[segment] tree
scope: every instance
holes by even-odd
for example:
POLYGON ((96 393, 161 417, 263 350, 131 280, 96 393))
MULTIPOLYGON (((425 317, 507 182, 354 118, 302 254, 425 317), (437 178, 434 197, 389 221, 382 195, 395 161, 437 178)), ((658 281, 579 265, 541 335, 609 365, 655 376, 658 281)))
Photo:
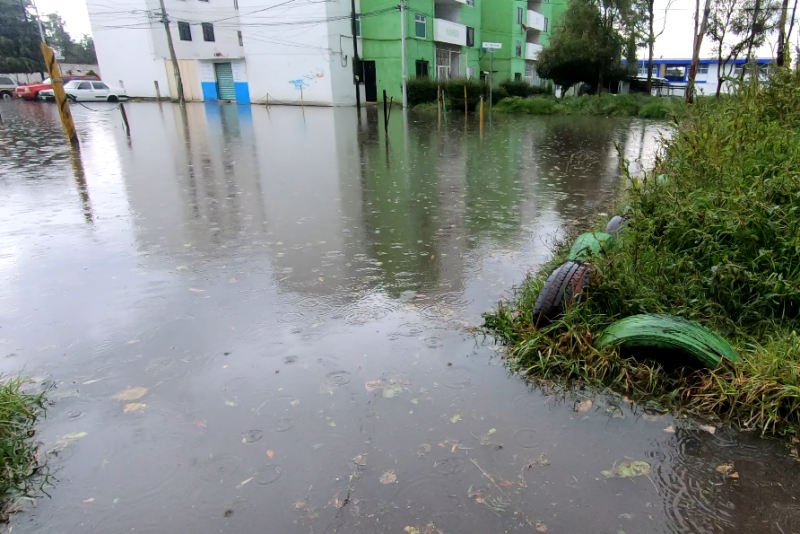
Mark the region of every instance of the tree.
POLYGON ((27 0, 0 0, 0 72, 17 73, 28 73, 37 72, 42 69, 42 59, 39 44, 40 40, 36 20, 28 10, 29 6, 27 0))
POLYGON ((655 32, 655 0, 637 0, 635 8, 638 11, 640 23, 643 27, 641 32, 648 49, 647 72, 647 79, 646 86, 648 93, 652 90, 652 76, 654 53, 654 47, 657 39, 663 34, 666 29, 666 16, 670 8, 675 0, 668 0, 664 10, 664 22, 659 32, 655 32))
POLYGON ((541 52, 537 66, 537 72, 542 78, 550 79, 567 90, 579 82, 585 82, 595 85, 598 91, 602 88, 603 80, 619 74, 621 70, 621 56, 623 45, 623 40, 615 26, 617 10, 596 4, 591 0, 570 0, 569 4, 561 25, 556 28, 550 42, 550 46, 541 52))
POLYGON ((49 45, 61 53, 66 63, 93 64, 97 62, 93 41, 91 37, 86 36, 80 41, 76 42, 66 30, 63 19, 57 14, 48 14, 43 22, 48 42, 49 45))
POLYGON ((711 0, 705 0, 705 4, 701 16, 700 7, 700 0, 695 0, 694 37, 693 52, 692 59, 689 71, 685 97, 686 102, 690 104, 694 102, 694 90, 695 82, 699 61, 699 55, 702 44, 703 38, 707 31, 708 20, 710 15, 711 0))

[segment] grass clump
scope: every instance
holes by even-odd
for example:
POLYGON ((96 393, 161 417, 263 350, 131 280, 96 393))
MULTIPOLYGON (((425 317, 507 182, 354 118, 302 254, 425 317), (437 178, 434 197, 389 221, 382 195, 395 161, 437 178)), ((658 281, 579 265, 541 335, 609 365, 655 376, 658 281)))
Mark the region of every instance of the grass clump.
POLYGON ((532 326, 531 312, 543 280, 566 253, 562 248, 553 263, 521 287, 514 302, 503 304, 486 317, 486 327, 510 347, 509 358, 518 369, 539 378, 607 387, 638 400, 730 421, 741 428, 755 429, 765 434, 796 435, 800 432, 800 195, 800 75, 789 72, 779 72, 767 87, 747 86, 734 98, 700 100, 680 122, 676 135, 668 143, 653 175, 631 181, 626 196, 631 221, 614 253, 592 261, 597 269, 588 295, 557 321, 542 329, 532 326), (697 321, 727 337, 743 359, 735 368, 698 369, 673 363, 675 355, 658 355, 643 348, 622 356, 616 349, 596 350, 593 340, 614 320, 640 313, 669 313, 697 321), (664 172, 666 180, 654 178, 664 172))
POLYGON ((502 100, 494 107, 498 111, 504 113, 543 115, 557 114, 568 115, 613 116, 622 116, 663 119, 681 115, 685 109, 682 99, 639 95, 620 95, 605 94, 601 95, 586 95, 575 97, 565 97, 559 100, 549 97, 541 97, 525 98, 516 95, 502 100))
POLYGON ((6 520, 8 513, 8 505, 14 499, 21 496, 32 496, 42 489, 42 485, 47 479, 44 464, 40 463, 37 445, 34 439, 36 422, 45 412, 45 402, 44 393, 32 394, 23 391, 23 380, 13 379, 0 384, 0 520, 6 520))
POLYGON ((516 96, 503 99, 494 108, 494 110, 503 113, 543 115, 549 115, 556 112, 556 100, 549 98, 524 98, 516 96))

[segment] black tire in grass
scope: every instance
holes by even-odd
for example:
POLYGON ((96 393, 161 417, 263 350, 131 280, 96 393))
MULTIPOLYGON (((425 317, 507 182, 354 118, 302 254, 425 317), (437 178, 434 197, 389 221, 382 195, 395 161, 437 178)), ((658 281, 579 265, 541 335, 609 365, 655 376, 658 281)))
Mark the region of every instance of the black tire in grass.
POLYGON ((593 269, 591 264, 577 261, 567 261, 554 270, 547 279, 535 303, 532 318, 535 326, 543 326, 562 315, 567 307, 579 298, 584 288, 588 286, 593 269))

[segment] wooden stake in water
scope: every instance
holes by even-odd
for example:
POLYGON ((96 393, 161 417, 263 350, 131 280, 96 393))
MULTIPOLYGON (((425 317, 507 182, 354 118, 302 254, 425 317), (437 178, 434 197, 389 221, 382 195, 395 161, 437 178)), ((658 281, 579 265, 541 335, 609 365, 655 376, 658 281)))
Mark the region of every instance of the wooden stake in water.
POLYGON ((64 131, 71 144, 75 147, 79 147, 79 141, 64 88, 62 76, 60 68, 56 59, 54 51, 42 40, 40 47, 45 63, 52 82, 53 91, 64 131))
POLYGON ((130 128, 125 108, 123 103, 120 103, 119 105, 127 137, 130 137, 130 128))
POLYGON ((464 89, 464 110, 465 116, 468 112, 468 90, 465 82, 464 89))
POLYGON ((484 99, 483 95, 480 96, 479 111, 479 127, 481 135, 483 134, 484 124, 484 119, 485 115, 484 108, 484 99))

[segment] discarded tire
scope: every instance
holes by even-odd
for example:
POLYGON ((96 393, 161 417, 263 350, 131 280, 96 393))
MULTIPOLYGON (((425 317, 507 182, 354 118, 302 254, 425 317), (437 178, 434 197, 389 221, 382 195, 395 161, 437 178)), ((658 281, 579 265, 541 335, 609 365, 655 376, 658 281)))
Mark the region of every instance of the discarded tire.
POLYGON ((694 322, 675 316, 652 314, 640 314, 621 319, 609 326, 598 339, 596 344, 598 348, 612 346, 673 349, 688 354, 706 367, 715 368, 726 362, 735 363, 739 361, 739 356, 726 340, 714 332, 694 322))
POLYGON ((610 219, 606 227, 606 233, 611 235, 615 235, 621 231, 627 224, 627 220, 624 216, 616 215, 610 219))
POLYGON ((613 249, 615 237, 605 232, 587 232, 578 236, 572 246, 567 259, 575 261, 580 260, 587 260, 594 256, 599 256, 613 249))
POLYGON ((589 284, 593 269, 591 264, 570 260, 557 267, 547 279, 535 303, 532 317, 534 325, 543 326, 563 314, 567 306, 578 300, 582 292, 589 284))

